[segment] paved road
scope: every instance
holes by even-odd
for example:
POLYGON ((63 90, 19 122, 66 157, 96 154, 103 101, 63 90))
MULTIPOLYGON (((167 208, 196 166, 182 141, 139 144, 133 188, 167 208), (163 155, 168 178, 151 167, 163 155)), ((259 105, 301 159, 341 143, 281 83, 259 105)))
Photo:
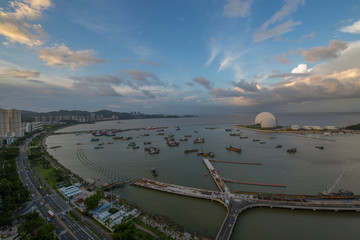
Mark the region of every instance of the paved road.
POLYGON ((55 232, 61 239, 96 240, 94 239, 100 239, 82 224, 73 220, 73 219, 65 213, 71 209, 70 206, 59 196, 55 193, 49 195, 43 188, 30 169, 26 153, 27 153, 29 140, 24 143, 26 144, 20 147, 20 154, 17 160, 19 174, 24 184, 30 192, 32 200, 26 204, 17 214, 22 214, 34 211, 39 211, 40 215, 47 219, 49 222, 54 223, 56 229, 55 232), (55 214, 55 218, 48 218, 48 210, 52 210, 55 214))

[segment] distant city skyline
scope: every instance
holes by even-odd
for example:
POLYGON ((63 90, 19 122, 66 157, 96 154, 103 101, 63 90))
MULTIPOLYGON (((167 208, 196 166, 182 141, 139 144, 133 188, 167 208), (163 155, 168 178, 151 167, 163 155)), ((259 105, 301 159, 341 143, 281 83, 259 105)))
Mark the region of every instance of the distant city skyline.
POLYGON ((97 0, 93 1, 47 0, 8 0, 0 2, 0 108, 46 112, 64 109, 94 111, 105 109, 118 112, 128 112, 139 111, 146 114, 208 114, 270 111, 277 112, 320 112, 360 111, 360 3, 354 0, 344 1, 328 1, 282 0, 272 1, 237 0, 189 1, 125 1, 97 0))

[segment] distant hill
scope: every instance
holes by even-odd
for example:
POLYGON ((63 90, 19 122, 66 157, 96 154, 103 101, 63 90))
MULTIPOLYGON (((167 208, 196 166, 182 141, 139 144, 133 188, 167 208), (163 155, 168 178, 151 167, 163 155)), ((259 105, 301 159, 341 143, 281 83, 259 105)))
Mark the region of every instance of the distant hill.
MULTIPOLYGON (((134 119, 161 118, 177 118, 182 117, 182 116, 174 115, 156 114, 136 114, 124 112, 115 112, 108 110, 102 110, 94 112, 83 111, 79 110, 64 110, 48 112, 35 112, 23 110, 21 110, 22 121, 25 122, 29 122, 34 121, 36 115, 37 116, 63 116, 67 115, 74 116, 89 116, 92 114, 94 114, 98 116, 100 115, 104 118, 112 118, 110 117, 115 116, 119 119, 134 119)), ((187 116, 183 116, 184 117, 194 117, 191 115, 185 115, 187 116)))

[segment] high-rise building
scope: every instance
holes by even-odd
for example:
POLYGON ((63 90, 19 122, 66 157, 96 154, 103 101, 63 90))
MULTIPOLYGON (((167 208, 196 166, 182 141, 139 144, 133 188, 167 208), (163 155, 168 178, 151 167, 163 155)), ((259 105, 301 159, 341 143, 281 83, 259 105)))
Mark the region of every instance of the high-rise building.
POLYGON ((0 136, 4 136, 11 135, 15 137, 21 137, 22 135, 21 122, 21 111, 14 109, 8 110, 0 109, 0 136))

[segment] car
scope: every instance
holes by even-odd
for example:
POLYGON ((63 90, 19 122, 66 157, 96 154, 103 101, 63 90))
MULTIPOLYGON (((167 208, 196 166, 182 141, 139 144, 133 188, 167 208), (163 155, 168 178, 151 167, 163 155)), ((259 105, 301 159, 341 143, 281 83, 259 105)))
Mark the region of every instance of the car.
POLYGON ((47 223, 48 222, 51 220, 49 216, 47 219, 47 223))
POLYGON ((62 221, 63 220, 67 219, 65 218, 65 214, 62 214, 61 217, 62 221))
POLYGON ((40 202, 40 206, 44 205, 43 204, 43 202, 40 202))

